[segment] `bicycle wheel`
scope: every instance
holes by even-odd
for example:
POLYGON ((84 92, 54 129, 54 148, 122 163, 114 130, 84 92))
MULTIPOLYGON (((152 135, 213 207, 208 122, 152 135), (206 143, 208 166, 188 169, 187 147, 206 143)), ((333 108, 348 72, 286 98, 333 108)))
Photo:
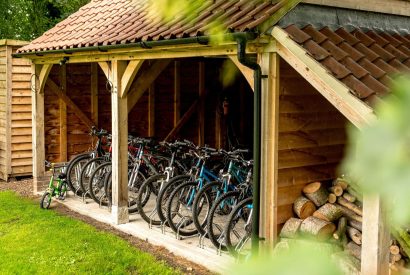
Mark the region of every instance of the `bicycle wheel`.
POLYGON ((222 190, 220 190, 221 182, 216 181, 208 183, 201 188, 195 197, 193 204, 192 210, 193 214, 193 221, 200 235, 204 235, 206 232, 205 228, 207 220, 212 204, 217 196, 222 190))
POLYGON ((148 223, 150 223, 153 225, 160 225, 161 221, 158 216, 156 210, 157 195, 163 184, 166 179, 166 175, 155 175, 150 177, 144 182, 139 190, 137 200, 137 204, 138 212, 143 219, 148 223))
POLYGON ((138 204, 137 206, 138 200, 138 195, 142 185, 146 180, 146 176, 141 172, 143 171, 138 171, 136 177, 133 177, 134 181, 128 183, 128 203, 129 213, 134 213, 138 211, 138 204))
POLYGON ((224 231, 226 224, 228 216, 236 205, 239 197, 240 193, 239 191, 231 191, 224 194, 217 199, 213 204, 209 213, 207 221, 207 233, 208 237, 214 246, 219 249, 226 251, 227 249, 225 245, 224 238, 224 231))
POLYGON ((44 209, 48 209, 50 207, 52 198, 52 194, 48 191, 46 191, 42 196, 40 202, 40 208, 44 209))
POLYGON ((99 204, 101 199, 102 200, 100 204, 106 206, 108 203, 107 198, 103 199, 105 195, 104 184, 104 180, 106 175, 111 169, 111 162, 105 162, 107 163, 103 163, 96 168, 92 174, 90 178, 89 185, 88 189, 91 197, 95 202, 99 204))
POLYGON ((70 162, 67 169, 67 183, 71 190, 78 195, 81 195, 81 191, 82 191, 80 186, 79 181, 81 174, 82 168, 88 160, 89 160, 93 157, 89 153, 85 153, 79 155, 70 161, 70 162))
POLYGON ((85 193, 89 192, 89 185, 91 177, 91 176, 95 170, 98 166, 106 161, 104 157, 100 157, 91 159, 87 162, 86 162, 82 168, 81 173, 79 180, 79 185, 83 193, 85 193))
POLYGON ((158 217, 162 223, 166 221, 166 212, 168 199, 171 193, 174 191, 175 187, 179 186, 181 184, 190 180, 191 179, 191 175, 182 175, 172 178, 167 184, 166 182, 160 191, 157 198, 156 208, 158 216, 158 217))
POLYGON ((175 232, 182 236, 191 236, 197 234, 198 231, 193 223, 192 212, 192 207, 193 203, 197 190, 198 182, 186 182, 175 188, 175 189, 171 194, 167 204, 167 222, 170 228, 175 232))
POLYGON ((111 205, 112 205, 112 171, 110 170, 106 175, 104 181, 104 191, 107 198, 108 204, 111 205))
POLYGON ((252 198, 247 198, 239 203, 232 211, 229 217, 225 231, 226 233, 226 246, 228 250, 231 254, 240 258, 244 258, 251 254, 251 245, 252 221, 252 215, 253 209, 252 202, 252 198))

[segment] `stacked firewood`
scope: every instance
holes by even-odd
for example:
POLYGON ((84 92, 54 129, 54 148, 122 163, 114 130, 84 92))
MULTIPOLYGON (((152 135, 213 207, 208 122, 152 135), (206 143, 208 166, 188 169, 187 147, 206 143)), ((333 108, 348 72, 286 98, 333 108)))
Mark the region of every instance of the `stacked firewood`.
MULTIPOLYGON (((361 249, 362 239, 362 197, 358 191, 343 178, 339 178, 327 185, 321 182, 314 182, 307 185, 302 189, 303 195, 294 200, 293 210, 297 217, 289 219, 284 225, 279 236, 283 239, 294 239, 301 236, 327 242, 338 246, 342 248, 344 254, 352 258, 351 265, 360 270, 361 249)), ((397 241, 393 240, 390 247, 390 262, 393 270, 404 266, 409 259, 397 241)))

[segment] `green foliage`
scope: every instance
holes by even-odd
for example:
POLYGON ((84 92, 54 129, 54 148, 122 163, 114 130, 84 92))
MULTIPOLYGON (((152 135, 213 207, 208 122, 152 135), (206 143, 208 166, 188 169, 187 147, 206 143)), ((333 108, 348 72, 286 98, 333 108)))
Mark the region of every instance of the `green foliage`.
POLYGON ((120 238, 112 234, 101 232, 82 222, 60 215, 53 211, 41 210, 38 204, 28 200, 20 198, 12 192, 0 192, 0 274, 35 274, 39 273, 54 274, 177 274, 177 272, 163 263, 155 260, 153 256, 136 249, 120 238))
POLYGON ((322 244, 311 241, 303 241, 300 243, 295 242, 290 248, 279 250, 267 257, 256 257, 243 264, 237 265, 233 268, 232 274, 241 275, 246 275, 250 274, 257 275, 269 274, 282 275, 293 275, 297 274, 310 275, 341 275, 342 273, 336 264, 332 260, 329 251, 322 249, 322 244))
POLYGON ((376 108, 378 119, 373 125, 367 127, 361 131, 354 129, 350 129, 349 134, 350 145, 347 151, 347 155, 343 163, 343 170, 356 182, 363 192, 372 194, 379 193, 386 204, 388 211, 393 223, 404 224, 410 223, 410 202, 409 198, 410 190, 410 77, 407 76, 397 77, 393 86, 393 94, 376 108))
POLYGON ((71 14, 90 1, 91 0, 2 0, 0 3, 0 17, 3 21, 0 24, 0 39, 16 39, 29 41, 37 37, 71 14))

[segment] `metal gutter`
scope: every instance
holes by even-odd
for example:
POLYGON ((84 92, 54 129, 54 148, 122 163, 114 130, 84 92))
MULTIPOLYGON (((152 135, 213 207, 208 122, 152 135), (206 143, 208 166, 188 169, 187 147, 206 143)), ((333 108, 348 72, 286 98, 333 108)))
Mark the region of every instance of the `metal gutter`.
POLYGON ((198 44, 207 45, 214 39, 221 39, 228 41, 235 41, 237 36, 245 37, 249 37, 250 41, 256 38, 256 33, 248 32, 240 32, 236 33, 232 33, 219 36, 198 36, 194 37, 173 39, 167 40, 147 41, 143 41, 134 43, 120 44, 110 45, 96 46, 76 48, 64 49, 41 51, 28 52, 12 54, 14 55, 12 56, 18 58, 32 56, 34 55, 39 56, 45 56, 49 54, 64 54, 68 55, 79 52, 95 51, 106 52, 110 50, 119 49, 134 48, 136 47, 146 49, 150 49, 155 47, 168 46, 180 45, 189 44, 198 44))

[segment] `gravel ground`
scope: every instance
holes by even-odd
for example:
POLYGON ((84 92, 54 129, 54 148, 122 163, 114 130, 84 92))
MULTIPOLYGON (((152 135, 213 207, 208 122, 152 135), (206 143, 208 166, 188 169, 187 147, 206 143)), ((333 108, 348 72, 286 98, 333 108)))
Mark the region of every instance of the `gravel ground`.
MULTIPOLYGON (((181 257, 175 255, 163 247, 153 245, 145 241, 125 233, 114 228, 107 224, 95 220, 87 216, 85 216, 73 211, 61 204, 56 204, 52 211, 57 211, 63 215, 75 218, 75 219, 80 220, 89 224, 100 230, 114 234, 122 238, 140 250, 147 252, 155 256, 159 261, 164 261, 169 265, 179 270, 185 274, 201 274, 199 275, 215 274, 202 266, 191 262, 181 257)), ((22 196, 38 201, 39 197, 38 195, 33 195, 32 190, 32 179, 22 179, 8 182, 0 181, 0 191, 10 190, 14 191, 22 196)))

